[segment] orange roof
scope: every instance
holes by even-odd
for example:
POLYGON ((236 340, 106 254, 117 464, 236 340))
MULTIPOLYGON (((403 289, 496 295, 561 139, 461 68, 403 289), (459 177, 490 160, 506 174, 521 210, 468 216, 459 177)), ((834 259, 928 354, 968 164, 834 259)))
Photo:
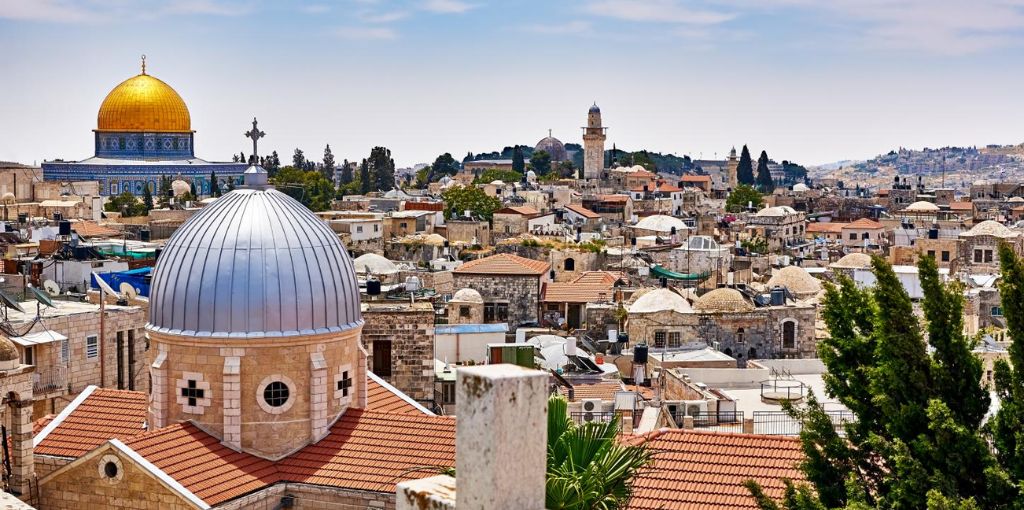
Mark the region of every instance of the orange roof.
POLYGON ((885 227, 882 224, 873 220, 866 218, 862 218, 848 224, 843 228, 864 229, 881 229, 885 227))
POLYGON ((626 202, 630 198, 626 195, 614 194, 608 194, 604 195, 597 195, 597 200, 604 202, 626 202))
POLYGON ((617 271, 585 271, 571 281, 574 283, 600 283, 608 285, 613 285, 619 281, 628 281, 628 277, 625 273, 617 271))
POLYGON ((215 437, 203 431, 191 423, 185 422, 157 429, 124 442, 129 447, 209 505, 214 505, 263 488, 279 480, 277 468, 273 462, 250 454, 236 451, 225 446, 215 437))
POLYGON ((350 408, 332 427, 329 435, 318 443, 308 446, 277 463, 281 479, 294 482, 390 493, 394 493, 397 482, 407 479, 434 476, 444 467, 455 467, 455 418, 449 417, 412 416, 359 410, 350 408))
POLYGON ((547 302, 570 303, 580 303, 601 302, 610 301, 613 296, 613 291, 611 285, 600 283, 551 282, 546 284, 543 290, 542 301, 547 302))
POLYGON ((826 222, 815 222, 807 224, 805 232, 809 233, 840 233, 842 229, 849 225, 848 223, 826 222))
POLYGON ((442 211, 444 208, 444 202, 409 201, 406 201, 404 205, 404 210, 411 211, 411 210, 432 211, 442 211))
POLYGON ((633 492, 627 510, 677 510, 703 508, 758 509, 757 504, 743 484, 749 478, 761 484, 768 496, 779 501, 784 491, 784 477, 799 483, 806 478, 797 465, 803 458, 800 439, 790 437, 687 431, 676 429, 663 429, 647 436, 644 442, 653 455, 653 463, 639 472, 633 483, 633 492))
POLYGON ((123 233, 119 231, 108 227, 103 226, 91 221, 76 221, 70 223, 73 231, 83 237, 103 237, 118 236, 123 233))
POLYGON ((711 182, 711 176, 707 175, 683 175, 680 180, 684 182, 711 182))
POLYGON ((35 448, 36 454, 66 457, 78 457, 94 449, 98 446, 113 438, 124 440, 145 432, 144 425, 146 420, 148 401, 146 393, 142 392, 107 389, 89 386, 79 396, 41 430, 35 437, 38 442, 35 448))
POLYGON ((590 219, 596 219, 600 218, 600 215, 580 205, 576 204, 568 204, 564 208, 590 219))
POLYGON ((542 275, 549 270, 550 264, 546 262, 503 253, 467 262, 455 269, 453 273, 466 274, 518 275, 542 275))
POLYGON ((971 201, 954 201, 949 204, 950 210, 955 211, 973 211, 973 205, 971 201))
MULTIPOLYGON (((598 382, 573 384, 573 401, 579 401, 583 399, 600 399, 604 401, 614 401, 616 393, 625 390, 622 382, 618 380, 603 380, 598 382)), ((564 395, 568 396, 568 390, 560 385, 558 390, 564 395)))
POLYGON ((880 197, 889 196, 891 190, 887 189, 881 189, 877 191, 877 195, 880 197))
POLYGON ((495 211, 494 214, 516 214, 526 216, 534 216, 540 213, 537 209, 531 206, 511 206, 495 211))
POLYGON ((419 415, 420 416, 424 415, 423 409, 413 404, 410 398, 385 382, 383 384, 379 381, 377 376, 368 372, 367 383, 367 409, 374 411, 403 414, 419 415))

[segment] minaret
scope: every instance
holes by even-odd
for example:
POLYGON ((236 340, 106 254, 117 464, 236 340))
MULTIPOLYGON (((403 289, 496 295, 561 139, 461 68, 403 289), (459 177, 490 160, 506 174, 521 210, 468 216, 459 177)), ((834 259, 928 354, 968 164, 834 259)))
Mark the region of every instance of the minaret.
POLYGON ((604 169, 604 143, 606 139, 605 127, 602 126, 600 108, 595 104, 589 109, 587 126, 583 128, 584 130, 583 140, 584 150, 584 167, 583 175, 585 179, 599 179, 604 169))
POLYGON ((730 189, 735 189, 738 183, 737 172, 739 163, 735 147, 733 146, 729 153, 729 156, 726 163, 726 179, 725 186, 730 189))

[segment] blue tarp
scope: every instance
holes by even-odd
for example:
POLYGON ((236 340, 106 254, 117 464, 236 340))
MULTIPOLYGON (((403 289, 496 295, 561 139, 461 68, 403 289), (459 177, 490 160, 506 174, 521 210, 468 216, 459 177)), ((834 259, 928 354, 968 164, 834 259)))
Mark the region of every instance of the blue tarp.
POLYGON ((483 333, 504 333, 508 331, 508 325, 505 323, 497 324, 469 324, 447 325, 441 325, 435 326, 435 334, 460 334, 483 333))
MULTIPOLYGON (((150 284, 145 280, 152 270, 151 266, 138 269, 118 272, 106 273, 101 275, 106 282, 114 289, 119 291, 122 283, 128 283, 137 290, 139 296, 149 297, 150 284)), ((95 277, 91 277, 91 284, 93 288, 98 288, 95 277)))

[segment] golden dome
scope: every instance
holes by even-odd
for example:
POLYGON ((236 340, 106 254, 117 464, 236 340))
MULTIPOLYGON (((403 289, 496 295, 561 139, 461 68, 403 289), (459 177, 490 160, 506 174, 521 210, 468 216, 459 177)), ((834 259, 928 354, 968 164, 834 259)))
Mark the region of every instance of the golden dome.
POLYGON ((116 86, 105 98, 98 113, 97 131, 120 132, 191 132, 190 115, 186 104, 174 89, 159 79, 144 73, 128 79, 116 86))

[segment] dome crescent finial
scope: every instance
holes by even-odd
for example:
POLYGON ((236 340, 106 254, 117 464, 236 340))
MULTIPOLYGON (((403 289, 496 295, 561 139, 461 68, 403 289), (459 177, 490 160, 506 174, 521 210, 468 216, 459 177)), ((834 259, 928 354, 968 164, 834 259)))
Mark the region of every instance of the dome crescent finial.
POLYGON ((141 74, 144 75, 146 74, 146 55, 142 53, 141 58, 141 74))

